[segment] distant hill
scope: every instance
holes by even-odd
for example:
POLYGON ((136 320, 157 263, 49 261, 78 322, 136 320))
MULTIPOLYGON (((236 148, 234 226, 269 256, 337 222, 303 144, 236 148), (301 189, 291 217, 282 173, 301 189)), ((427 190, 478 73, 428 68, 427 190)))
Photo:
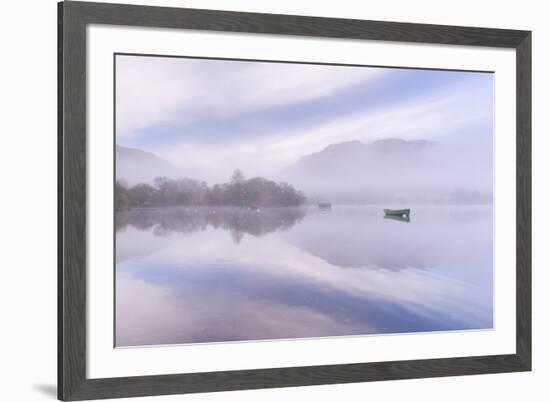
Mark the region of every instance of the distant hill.
POLYGON ((332 144, 320 151, 303 157, 282 173, 282 178, 301 190, 313 201, 321 199, 348 203, 389 203, 400 204, 406 202, 433 203, 476 203, 492 201, 492 149, 488 146, 479 146, 447 145, 425 140, 405 140, 392 138, 380 140, 367 144, 360 141, 354 141, 332 144))
POLYGON ((352 162, 363 161, 366 159, 379 158, 380 156, 393 158, 397 157, 401 158, 405 157, 408 159, 427 150, 432 150, 439 145, 435 142, 424 140, 417 140, 409 141, 398 139, 386 139, 367 144, 357 140, 334 144, 329 145, 321 151, 301 158, 293 168, 296 169, 308 169, 308 167, 319 167, 328 163, 333 164, 348 165, 352 162))
POLYGON ((181 171, 169 162, 151 153, 137 149, 124 147, 117 144, 116 149, 116 178, 126 180, 131 185, 139 183, 151 183, 154 178, 163 176, 171 178, 177 178, 181 176, 181 171))

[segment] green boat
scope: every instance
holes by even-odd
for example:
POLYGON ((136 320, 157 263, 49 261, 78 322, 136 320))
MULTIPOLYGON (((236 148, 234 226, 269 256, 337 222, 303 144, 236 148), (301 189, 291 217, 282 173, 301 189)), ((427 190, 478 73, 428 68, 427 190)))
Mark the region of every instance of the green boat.
POLYGON ((384 219, 389 219, 397 221, 402 222, 410 223, 410 216, 408 215, 401 216, 397 215, 386 215, 388 214, 384 215, 384 219))
POLYGON ((409 217, 410 215, 410 209, 399 209, 395 210, 391 209, 384 209, 384 211, 385 215, 392 216, 398 216, 405 217, 403 216, 409 217))

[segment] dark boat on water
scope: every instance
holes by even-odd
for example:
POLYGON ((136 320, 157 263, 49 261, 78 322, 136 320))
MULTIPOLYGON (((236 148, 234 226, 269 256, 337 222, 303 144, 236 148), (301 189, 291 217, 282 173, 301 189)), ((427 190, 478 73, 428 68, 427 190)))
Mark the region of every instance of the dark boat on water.
POLYGON ((410 218, 409 215, 399 216, 401 215, 386 215, 388 214, 384 215, 384 219, 389 219, 398 221, 403 222, 409 223, 410 222, 410 218))
POLYGON ((406 217, 410 217, 410 209, 384 209, 384 212, 386 216, 406 217))
POLYGON ((321 209, 331 209, 332 205, 331 203, 325 202, 319 202, 318 204, 318 208, 321 209))

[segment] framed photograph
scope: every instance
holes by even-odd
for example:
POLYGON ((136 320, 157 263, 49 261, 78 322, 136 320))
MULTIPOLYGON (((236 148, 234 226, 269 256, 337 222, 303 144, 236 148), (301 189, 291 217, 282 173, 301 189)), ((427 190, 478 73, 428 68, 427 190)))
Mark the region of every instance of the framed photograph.
POLYGON ((63 401, 525 371, 531 370, 531 33, 527 31, 64 1, 59 6, 59 144, 58 397, 63 401))

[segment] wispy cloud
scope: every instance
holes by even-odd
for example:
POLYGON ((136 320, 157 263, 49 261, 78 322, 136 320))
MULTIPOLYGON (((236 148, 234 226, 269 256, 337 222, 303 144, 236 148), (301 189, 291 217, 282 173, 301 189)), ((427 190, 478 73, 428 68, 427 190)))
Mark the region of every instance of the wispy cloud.
POLYGON ((300 102, 328 95, 332 92, 355 83, 383 75, 385 71, 377 69, 359 70, 348 69, 344 74, 339 67, 290 64, 177 58, 118 56, 116 65, 117 73, 117 126, 119 138, 131 137, 138 130, 162 123, 175 123, 179 125, 205 118, 222 118, 286 104, 300 102))
POLYGON ((223 180, 237 166, 250 175, 273 175, 302 156, 316 152, 330 144, 351 140, 371 141, 389 137, 433 139, 444 142, 486 144, 492 141, 492 74, 456 72, 337 66, 125 56, 118 56, 117 61, 117 142, 154 152, 180 166, 192 176, 210 181, 223 180))

